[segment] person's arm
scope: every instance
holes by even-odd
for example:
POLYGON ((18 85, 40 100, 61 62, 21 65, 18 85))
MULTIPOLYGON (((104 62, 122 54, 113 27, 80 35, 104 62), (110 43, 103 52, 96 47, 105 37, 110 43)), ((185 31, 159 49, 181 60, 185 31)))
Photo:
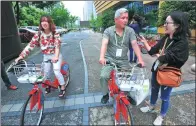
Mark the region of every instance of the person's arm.
POLYGON ((60 36, 59 34, 55 34, 54 36, 55 40, 55 55, 52 59, 53 62, 57 62, 59 58, 60 48, 61 43, 60 36))
POLYGON ((152 55, 156 55, 157 57, 161 56, 159 54, 159 50, 161 49, 161 45, 163 45, 166 38, 166 36, 161 39, 157 44, 152 47, 150 47, 146 39, 142 36, 139 38, 139 41, 143 42, 146 49, 147 49, 148 53, 148 54, 152 56, 152 55))
POLYGON ((100 59, 99 60, 100 64, 105 65, 106 64, 105 55, 107 48, 108 43, 108 39, 104 38, 102 40, 102 44, 100 52, 100 59))
POLYGON ((108 29, 106 29, 103 34, 102 45, 100 51, 100 56, 99 63, 103 65, 107 64, 106 63, 105 55, 106 53, 109 40, 109 34, 108 29))
POLYGON ((137 42, 134 30, 130 28, 129 31, 130 29, 129 33, 130 31, 129 36, 130 34, 130 39, 132 47, 138 59, 138 62, 143 66, 144 66, 144 62, 141 55, 141 51, 137 43, 137 42))
POLYGON ((30 50, 31 51, 37 46, 39 46, 38 38, 39 38, 38 34, 35 34, 31 40, 21 53, 17 59, 14 61, 17 62, 22 59, 23 59, 29 55, 30 54, 30 50))
POLYGON ((136 40, 132 40, 131 43, 133 49, 138 59, 138 62, 142 64, 142 66, 144 66, 144 62, 141 55, 141 51, 138 45, 136 40))

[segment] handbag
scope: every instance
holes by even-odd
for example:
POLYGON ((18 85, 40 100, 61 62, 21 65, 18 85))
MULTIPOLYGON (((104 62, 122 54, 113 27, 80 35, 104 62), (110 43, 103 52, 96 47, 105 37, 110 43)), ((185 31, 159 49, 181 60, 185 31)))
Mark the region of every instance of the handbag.
MULTIPOLYGON (((172 87, 179 87, 182 81, 182 73, 180 69, 178 68, 167 66, 163 66, 165 67, 158 67, 156 79, 157 79, 157 81, 160 85, 172 87)), ((167 41, 167 38, 166 40, 160 55, 162 55, 167 41)), ((166 49, 170 46, 172 42, 171 42, 166 49)))
POLYGON ((182 81, 182 73, 180 69, 178 68, 166 66, 167 67, 161 68, 163 69, 158 68, 157 74, 157 78, 156 76, 157 81, 160 85, 172 87, 179 87, 182 81))

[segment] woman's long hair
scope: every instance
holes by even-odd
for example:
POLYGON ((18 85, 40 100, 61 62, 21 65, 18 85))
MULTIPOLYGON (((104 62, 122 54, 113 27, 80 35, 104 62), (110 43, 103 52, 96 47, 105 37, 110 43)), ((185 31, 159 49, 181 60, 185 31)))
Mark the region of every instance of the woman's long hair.
POLYGON ((40 19, 39 30, 44 31, 44 30, 41 25, 41 22, 47 20, 48 24, 49 22, 50 31, 53 33, 55 33, 55 29, 56 29, 55 25, 52 19, 49 15, 42 15, 40 19))
POLYGON ((191 33, 189 27, 188 19, 188 15, 183 12, 179 11, 173 11, 175 12, 171 12, 169 15, 169 17, 170 15, 176 25, 179 25, 175 32, 174 33, 175 36, 184 37, 191 37, 191 33))

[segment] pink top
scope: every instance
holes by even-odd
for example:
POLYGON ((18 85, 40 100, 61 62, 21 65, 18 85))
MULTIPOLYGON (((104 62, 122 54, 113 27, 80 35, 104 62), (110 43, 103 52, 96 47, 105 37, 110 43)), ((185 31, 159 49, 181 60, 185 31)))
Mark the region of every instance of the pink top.
POLYGON ((43 32, 41 32, 40 39, 40 40, 38 43, 39 35, 37 34, 35 34, 30 42, 21 53, 20 56, 24 57, 23 58, 29 55, 30 51, 34 49, 36 46, 41 48, 42 53, 45 54, 54 54, 55 52, 55 48, 60 48, 61 41, 60 39, 60 35, 57 33, 54 34, 54 40, 53 37, 52 32, 48 34, 46 34, 43 32))

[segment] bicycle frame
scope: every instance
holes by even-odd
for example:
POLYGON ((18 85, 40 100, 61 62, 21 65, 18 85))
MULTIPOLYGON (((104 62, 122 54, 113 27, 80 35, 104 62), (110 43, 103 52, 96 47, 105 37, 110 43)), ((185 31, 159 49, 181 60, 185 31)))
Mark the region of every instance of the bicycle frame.
POLYGON ((129 103, 127 96, 124 91, 121 91, 117 85, 116 82, 116 75, 118 70, 117 66, 113 63, 108 63, 110 64, 115 68, 112 70, 110 74, 110 78, 108 82, 108 88, 110 92, 110 96, 114 98, 114 107, 115 115, 115 119, 117 122, 118 125, 120 121, 120 113, 122 113, 122 115, 126 123, 128 123, 128 111, 126 107, 130 105, 130 101, 129 103))
POLYGON ((44 100, 44 97, 42 91, 39 87, 37 83, 35 83, 32 90, 31 91, 30 90, 28 94, 33 96, 31 97, 30 101, 31 99, 30 104, 30 111, 34 108, 37 103, 38 107, 37 106, 38 110, 37 111, 41 110, 44 100))
POLYGON ((118 123, 120 120, 120 112, 121 112, 126 122, 128 121, 128 113, 125 107, 125 105, 130 105, 130 103, 127 98, 127 94, 126 96, 125 93, 122 91, 120 91, 116 83, 115 82, 115 70, 112 70, 110 75, 110 79, 108 83, 109 90, 110 92, 110 96, 114 98, 116 107, 114 106, 116 108, 115 111, 115 118, 118 123))

